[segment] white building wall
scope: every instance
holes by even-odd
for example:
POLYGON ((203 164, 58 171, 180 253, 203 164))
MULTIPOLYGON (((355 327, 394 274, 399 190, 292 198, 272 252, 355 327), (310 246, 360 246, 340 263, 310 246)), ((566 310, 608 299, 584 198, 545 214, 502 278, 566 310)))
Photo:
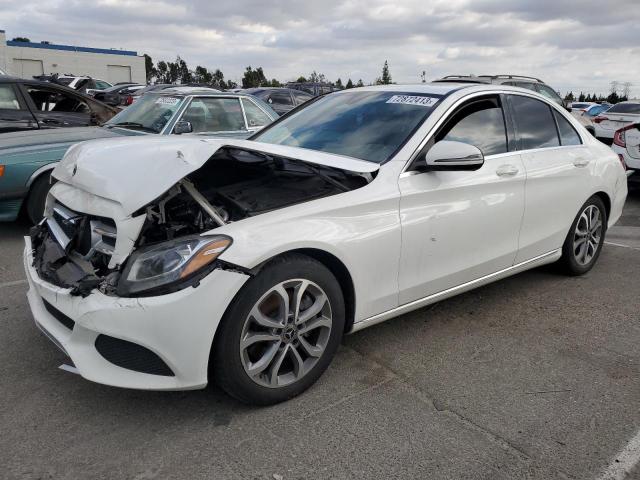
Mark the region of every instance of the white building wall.
POLYGON ((6 36, 4 31, 0 29, 0 70, 7 71, 6 58, 6 36))
POLYGON ((116 82, 123 81, 129 81, 146 84, 145 60, 143 56, 87 52, 6 45, 6 40, 4 33, 0 33, 0 67, 11 75, 22 76, 24 71, 25 77, 32 73, 41 62, 43 74, 59 73, 60 74, 87 75, 93 78, 116 82), (128 74, 130 70, 130 78, 124 79, 128 74))

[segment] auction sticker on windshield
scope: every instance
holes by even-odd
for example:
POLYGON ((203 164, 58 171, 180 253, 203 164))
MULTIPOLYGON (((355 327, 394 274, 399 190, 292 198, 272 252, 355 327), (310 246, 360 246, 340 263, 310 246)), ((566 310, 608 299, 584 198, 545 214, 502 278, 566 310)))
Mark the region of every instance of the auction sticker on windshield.
POLYGON ((398 104, 417 105, 419 106, 430 107, 434 105, 440 99, 431 97, 422 96, 398 95, 394 95, 385 103, 398 104))
POLYGON ((180 98, 172 97, 160 97, 154 102, 157 104, 166 105, 170 105, 172 106, 176 105, 180 102, 180 98))

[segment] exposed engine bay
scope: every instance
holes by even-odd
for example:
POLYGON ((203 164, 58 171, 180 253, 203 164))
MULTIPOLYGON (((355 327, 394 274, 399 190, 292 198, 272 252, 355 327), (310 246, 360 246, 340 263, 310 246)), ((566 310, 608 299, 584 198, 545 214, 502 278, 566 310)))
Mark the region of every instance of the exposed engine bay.
MULTIPOLYGON (((357 173, 253 151, 229 147, 219 149, 202 167, 180 180, 155 200, 133 213, 132 217, 145 216, 142 228, 134 246, 137 250, 195 235, 215 229, 226 224, 297 204, 357 189, 369 183, 374 178, 368 173, 357 173)), ((53 208, 53 213, 42 223, 31 230, 31 239, 34 252, 34 265, 42 278, 60 287, 71 288, 73 294, 87 296, 94 287, 107 294, 115 294, 124 264, 109 269, 109 260, 113 251, 117 234, 114 222, 108 218, 96 217, 72 211, 58 202, 53 208)))

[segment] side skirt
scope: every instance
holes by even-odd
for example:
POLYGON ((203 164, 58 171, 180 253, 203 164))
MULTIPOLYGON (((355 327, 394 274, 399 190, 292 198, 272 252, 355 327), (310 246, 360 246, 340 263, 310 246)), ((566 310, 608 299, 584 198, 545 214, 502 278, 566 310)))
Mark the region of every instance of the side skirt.
POLYGON ((456 295, 527 270, 543 265, 555 262, 561 257, 561 248, 547 253, 491 274, 411 302, 373 316, 365 319, 354 324, 349 333, 353 333, 395 317, 426 306, 456 295))

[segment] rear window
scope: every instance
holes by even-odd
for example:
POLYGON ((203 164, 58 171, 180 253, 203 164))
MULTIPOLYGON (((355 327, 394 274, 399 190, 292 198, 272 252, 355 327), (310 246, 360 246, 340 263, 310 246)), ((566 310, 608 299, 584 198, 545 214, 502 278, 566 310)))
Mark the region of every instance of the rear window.
POLYGON ((608 113, 633 114, 640 114, 640 103, 620 103, 611 107, 607 112, 608 113))
POLYGON ((573 103, 571 106, 572 110, 573 108, 578 109, 583 109, 588 107, 592 104, 586 103, 573 103))

